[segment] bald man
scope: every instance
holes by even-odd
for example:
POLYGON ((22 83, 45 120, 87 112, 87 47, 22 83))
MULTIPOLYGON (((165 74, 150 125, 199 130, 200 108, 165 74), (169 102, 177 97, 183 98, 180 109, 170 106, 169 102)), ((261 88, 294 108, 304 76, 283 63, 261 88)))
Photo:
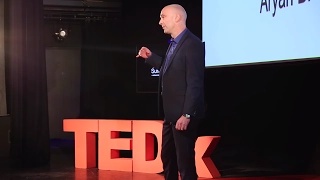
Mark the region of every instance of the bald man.
POLYGON ((161 157, 163 164, 165 180, 178 180, 178 171, 182 180, 196 180, 197 176, 195 164, 195 154, 194 150, 197 137, 197 131, 199 122, 204 116, 204 86, 205 50, 203 42, 186 28, 187 13, 182 6, 175 4, 164 7, 161 12, 159 24, 162 26, 164 33, 171 35, 171 42, 168 48, 167 52, 163 58, 153 53, 146 47, 142 47, 139 51, 137 57, 143 57, 148 64, 160 70, 159 83, 159 100, 162 101, 164 113, 164 119, 162 135, 162 146, 161 157))

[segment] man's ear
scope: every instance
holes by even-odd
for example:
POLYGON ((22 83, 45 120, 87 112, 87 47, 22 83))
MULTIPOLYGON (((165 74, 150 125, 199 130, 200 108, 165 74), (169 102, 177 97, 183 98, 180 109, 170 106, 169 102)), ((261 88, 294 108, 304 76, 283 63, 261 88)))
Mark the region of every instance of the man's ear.
POLYGON ((175 21, 178 22, 181 20, 181 16, 178 12, 175 16, 175 21))

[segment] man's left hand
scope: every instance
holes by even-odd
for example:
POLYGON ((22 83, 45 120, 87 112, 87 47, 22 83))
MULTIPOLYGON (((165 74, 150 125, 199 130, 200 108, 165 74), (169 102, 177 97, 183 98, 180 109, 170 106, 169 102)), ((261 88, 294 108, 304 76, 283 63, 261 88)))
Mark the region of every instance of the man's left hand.
POLYGON ((178 120, 175 127, 177 130, 186 130, 190 121, 190 119, 185 117, 186 116, 181 116, 178 120))

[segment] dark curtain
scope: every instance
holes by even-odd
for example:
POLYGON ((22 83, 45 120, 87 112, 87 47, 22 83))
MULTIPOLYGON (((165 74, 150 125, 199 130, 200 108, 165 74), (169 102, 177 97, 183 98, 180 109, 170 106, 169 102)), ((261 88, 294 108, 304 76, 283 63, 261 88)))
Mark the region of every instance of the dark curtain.
POLYGON ((7 14, 7 30, 6 34, 8 37, 6 51, 6 58, 7 65, 6 69, 8 77, 6 77, 9 93, 9 112, 11 116, 11 157, 14 166, 19 167, 34 167, 48 164, 50 159, 48 110, 47 105, 47 91, 45 53, 43 34, 44 21, 43 14, 43 0, 6 0, 7 14))

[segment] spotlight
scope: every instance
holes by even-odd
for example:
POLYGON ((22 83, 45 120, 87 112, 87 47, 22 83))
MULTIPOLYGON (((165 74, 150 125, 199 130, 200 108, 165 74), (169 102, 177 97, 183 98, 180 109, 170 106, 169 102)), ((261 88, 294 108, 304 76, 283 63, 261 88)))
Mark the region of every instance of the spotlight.
POLYGON ((59 42, 61 42, 65 40, 65 39, 68 35, 68 31, 61 28, 60 29, 58 33, 57 31, 54 35, 54 38, 59 42))

